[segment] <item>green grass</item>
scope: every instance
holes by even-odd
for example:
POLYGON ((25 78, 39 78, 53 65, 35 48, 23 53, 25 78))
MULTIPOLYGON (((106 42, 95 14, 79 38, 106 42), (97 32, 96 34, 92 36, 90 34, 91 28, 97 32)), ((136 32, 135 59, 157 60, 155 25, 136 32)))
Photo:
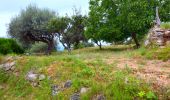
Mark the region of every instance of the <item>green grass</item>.
POLYGON ((170 22, 164 22, 166 23, 161 23, 161 28, 164 29, 170 29, 170 22))
POLYGON ((157 48, 159 47, 155 48, 148 48, 148 49, 141 47, 143 48, 138 49, 128 53, 126 54, 130 57, 138 57, 136 58, 140 57, 139 58, 141 57, 149 59, 156 59, 164 61, 166 61, 170 59, 170 46, 166 46, 165 48, 157 48))
MULTIPOLYGON (((123 70, 119 70, 116 62, 111 62, 111 64, 106 63, 105 59, 106 61, 110 57, 114 56, 119 57, 123 57, 133 55, 133 56, 137 55, 143 57, 147 57, 147 55, 153 55, 148 53, 146 49, 142 48, 138 50, 134 50, 125 46, 121 46, 115 47, 106 47, 100 51, 96 48, 87 48, 79 50, 73 51, 70 55, 66 52, 62 53, 54 53, 50 56, 22 56, 22 58, 18 59, 16 69, 19 73, 19 77, 12 74, 2 73, 1 69, 0 80, 0 85, 6 87, 0 91, 0 99, 7 100, 12 100, 10 99, 17 100, 19 99, 24 100, 31 100, 29 99, 36 100, 68 100, 71 95, 79 91, 83 87, 89 88, 88 92, 84 94, 81 94, 81 100, 89 100, 93 98, 97 95, 102 94, 109 100, 115 99, 116 100, 148 99, 150 98, 154 100, 157 99, 156 95, 153 91, 149 85, 142 80, 137 79, 136 77, 131 74, 131 70, 127 67, 123 70), (34 70, 39 73, 42 73, 50 77, 50 81, 48 78, 40 82, 40 87, 32 87, 29 82, 25 81, 25 76, 29 70, 34 70), (56 84, 62 86, 68 80, 72 80, 72 84, 71 88, 65 89, 55 96, 51 96, 51 85, 56 84)), ((160 57, 163 57, 164 53, 168 53, 169 49, 162 49, 160 57)), ((160 51, 157 49, 153 50, 155 52, 160 51)), ((0 58, 4 58, 1 55, 0 58)), ((152 51, 148 51, 151 53, 152 51)))

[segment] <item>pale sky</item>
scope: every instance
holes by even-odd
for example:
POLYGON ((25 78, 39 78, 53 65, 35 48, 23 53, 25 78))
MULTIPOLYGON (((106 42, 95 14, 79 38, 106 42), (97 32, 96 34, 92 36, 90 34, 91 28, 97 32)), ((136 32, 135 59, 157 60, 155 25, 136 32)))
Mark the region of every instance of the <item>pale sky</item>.
POLYGON ((6 30, 7 32, 8 23, 10 22, 11 18, 16 16, 21 10, 21 9, 25 9, 29 4, 36 4, 38 7, 43 8, 48 8, 55 11, 59 13, 59 15, 65 15, 66 13, 71 14, 72 14, 72 8, 76 7, 77 9, 81 8, 81 10, 83 14, 87 14, 88 12, 88 4, 89 0, 0 0, 0 37, 7 37, 6 30))

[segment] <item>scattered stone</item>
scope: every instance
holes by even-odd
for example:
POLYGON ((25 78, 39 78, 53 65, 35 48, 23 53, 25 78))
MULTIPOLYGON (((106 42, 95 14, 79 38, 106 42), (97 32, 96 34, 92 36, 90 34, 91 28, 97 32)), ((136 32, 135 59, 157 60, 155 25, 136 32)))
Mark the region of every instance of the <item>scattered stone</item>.
POLYGON ((82 89, 81 87, 80 94, 82 94, 86 93, 89 89, 90 88, 87 88, 83 87, 82 89))
POLYGON ((33 71, 29 71, 27 75, 26 74, 26 79, 31 82, 35 82, 38 78, 38 74, 34 73, 33 71))
POLYGON ((80 94, 76 93, 74 93, 70 98, 70 100, 80 100, 80 94))
POLYGON ((9 70, 13 71, 15 68, 15 64, 17 63, 13 62, 8 62, 6 63, 2 65, 1 64, 1 68, 5 70, 6 71, 11 71, 9 70))
POLYGON ((51 88, 52 92, 52 96, 54 96, 58 94, 60 90, 59 86, 57 85, 52 85, 51 88))
POLYGON ((73 81, 69 80, 64 84, 64 88, 70 88, 72 84, 72 82, 73 81))
POLYGON ((32 86, 36 87, 39 86, 39 82, 32 82, 32 86))
POLYGON ((41 81, 45 79, 47 77, 43 74, 42 74, 40 75, 39 76, 39 80, 41 81))
POLYGON ((97 96, 97 100, 106 100, 105 96, 102 94, 97 96))

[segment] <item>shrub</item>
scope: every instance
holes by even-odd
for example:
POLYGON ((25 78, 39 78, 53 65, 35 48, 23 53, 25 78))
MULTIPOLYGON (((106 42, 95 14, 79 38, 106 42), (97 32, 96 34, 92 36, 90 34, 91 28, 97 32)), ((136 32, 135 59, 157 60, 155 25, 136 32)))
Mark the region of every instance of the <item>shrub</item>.
POLYGON ((79 43, 76 47, 76 45, 74 45, 74 49, 78 49, 88 47, 94 47, 94 44, 93 43, 85 42, 81 42, 83 43, 79 43))
POLYGON ((161 26, 162 29, 170 29, 170 22, 164 22, 166 23, 162 23, 161 26))
POLYGON ((16 41, 12 39, 0 38, 0 54, 6 54, 13 53, 20 54, 24 52, 24 50, 18 45, 16 41))
POLYGON ((31 53, 40 53, 45 52, 47 48, 47 44, 42 42, 35 42, 37 43, 33 44, 30 50, 31 53))

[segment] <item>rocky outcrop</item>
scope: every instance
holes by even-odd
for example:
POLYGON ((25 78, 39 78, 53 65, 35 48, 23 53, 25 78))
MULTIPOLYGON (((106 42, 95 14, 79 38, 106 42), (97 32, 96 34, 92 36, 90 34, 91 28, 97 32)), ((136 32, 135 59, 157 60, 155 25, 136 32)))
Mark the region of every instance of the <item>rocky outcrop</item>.
POLYGON ((162 29, 158 27, 155 26, 155 27, 150 30, 148 34, 147 38, 145 42, 145 46, 148 46, 152 44, 160 46, 164 46, 170 44, 170 29, 162 29))
POLYGON ((7 72, 13 72, 14 71, 16 66, 14 65, 16 65, 15 58, 13 57, 8 57, 4 60, 3 64, 0 65, 0 69, 2 69, 7 72))

